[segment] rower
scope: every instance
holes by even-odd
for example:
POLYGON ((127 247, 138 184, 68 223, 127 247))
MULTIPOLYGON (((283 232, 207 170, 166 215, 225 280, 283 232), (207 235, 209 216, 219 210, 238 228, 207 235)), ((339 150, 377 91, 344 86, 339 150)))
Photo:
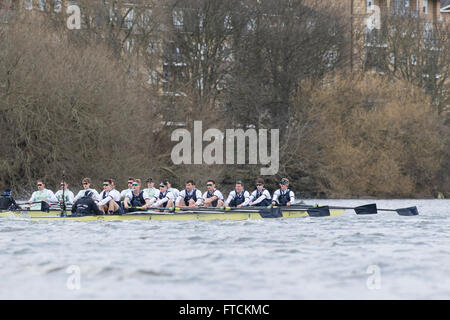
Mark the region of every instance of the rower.
POLYGON ((289 206, 290 206, 294 203, 295 199, 294 192, 289 189, 289 180, 286 178, 282 178, 280 182, 280 189, 276 190, 274 193, 273 198, 272 205, 289 206))
POLYGON ((14 192, 10 189, 6 189, 2 195, 0 195, 0 209, 3 210, 15 210, 19 209, 19 207, 12 196, 12 192, 14 192))
POLYGON ((96 190, 91 188, 91 179, 86 177, 82 181, 83 190, 80 190, 76 197, 74 199, 74 203, 82 197, 85 196, 85 192, 88 191, 88 190, 93 192, 95 199, 96 200, 100 200, 100 197, 97 191, 96 190))
POLYGON ((112 189, 110 190, 116 190, 115 181, 116 180, 112 178, 108 179, 111 180, 111 187, 112 189))
POLYGON ((72 205, 74 202, 74 196, 73 192, 68 189, 68 183, 64 181, 61 181, 60 186, 60 190, 58 190, 55 194, 55 195, 60 203, 64 202, 63 201, 63 191, 64 189, 64 193, 65 203, 68 205, 72 205))
POLYGON ((148 196, 151 198, 149 199, 153 198, 157 190, 158 189, 154 188, 154 182, 152 178, 148 178, 146 182, 147 182, 147 188, 143 190, 146 192, 147 192, 148 196))
POLYGON ((197 208, 201 205, 202 201, 202 195, 200 190, 196 189, 195 184, 193 180, 187 180, 186 183, 186 189, 181 191, 176 201, 176 207, 189 208, 197 208))
POLYGON ((222 207, 224 203, 224 198, 222 194, 219 190, 216 189, 216 186, 215 181, 210 179, 209 181, 208 179, 206 186, 207 186, 207 190, 203 195, 203 201, 202 205, 208 207, 222 207))
POLYGON ((250 196, 248 192, 244 190, 244 186, 242 181, 238 180, 235 185, 235 190, 231 191, 225 203, 225 206, 228 206, 240 208, 249 204, 250 200, 250 196))
POLYGON ((99 215, 103 215, 103 213, 98 207, 95 201, 97 199, 94 193, 90 190, 86 190, 84 194, 72 207, 72 216, 76 216, 99 215))
POLYGON ((164 183, 167 183, 168 187, 168 191, 170 191, 173 195, 175 199, 177 199, 180 193, 180 191, 178 189, 174 188, 173 189, 171 183, 167 180, 163 180, 164 183))
POLYGON ((100 200, 98 204, 99 209, 104 213, 108 212, 110 214, 119 213, 120 205, 119 207, 120 199, 120 193, 112 187, 114 187, 112 179, 105 179, 103 182, 103 186, 104 190, 100 194, 100 200))
POLYGON ((37 182, 37 186, 38 190, 34 192, 28 202, 31 204, 31 210, 39 210, 47 212, 49 211, 50 205, 52 203, 58 203, 58 200, 55 195, 52 191, 45 188, 45 184, 43 180, 38 178, 37 182))
POLYGON ((150 200, 150 204, 153 208, 164 207, 173 207, 175 199, 173 193, 168 190, 168 185, 167 181, 162 181, 159 186, 159 190, 156 191, 154 197, 150 200))
POLYGON ((126 195, 131 192, 133 191, 132 184, 133 184, 135 179, 131 177, 129 177, 127 183, 128 189, 122 190, 120 194, 120 200, 124 200, 126 195))
POLYGON ((271 197, 270 192, 266 189, 264 187, 264 181, 261 177, 256 180, 256 185, 257 189, 251 194, 250 199, 250 206, 270 206, 271 202, 271 197))
POLYGON ((139 179, 134 179, 134 181, 132 185, 133 191, 129 193, 125 196, 124 203, 124 209, 129 211, 130 212, 136 210, 145 211, 150 205, 150 199, 151 199, 145 190, 140 190, 141 186, 141 180, 139 179), (136 207, 141 207, 141 209, 136 209, 136 207))

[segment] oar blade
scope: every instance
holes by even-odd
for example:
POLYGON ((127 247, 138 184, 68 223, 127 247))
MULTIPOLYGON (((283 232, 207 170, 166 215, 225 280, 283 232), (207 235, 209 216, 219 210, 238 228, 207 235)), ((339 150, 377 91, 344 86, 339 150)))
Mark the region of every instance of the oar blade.
POLYGON ((260 210, 259 209, 259 214, 260 214, 262 218, 279 218, 283 216, 282 213, 281 208, 279 207, 275 208, 264 208, 260 210))
POLYGON ((412 207, 396 209, 397 213, 402 216, 412 216, 419 215, 418 211, 416 206, 415 206, 413 207, 412 207))
POLYGON ((331 215, 328 206, 321 206, 323 207, 318 207, 308 208, 307 211, 309 216, 312 217, 322 217, 329 216, 331 215))
POLYGON ((356 214, 360 215, 373 214, 378 214, 377 209, 375 202, 374 204, 370 204, 356 207, 354 209, 356 213, 356 214))

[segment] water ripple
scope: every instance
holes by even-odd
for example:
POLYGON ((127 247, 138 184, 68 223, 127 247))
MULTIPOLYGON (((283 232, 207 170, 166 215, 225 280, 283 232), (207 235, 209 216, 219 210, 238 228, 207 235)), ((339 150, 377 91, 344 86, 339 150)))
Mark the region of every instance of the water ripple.
MULTIPOLYGON (((404 217, 388 212, 367 216, 359 216, 348 209, 341 218, 305 218, 278 220, 214 221, 149 221, 41 222, 20 218, 0 220, 0 298, 7 299, 87 299, 336 299, 450 299, 450 254, 448 247, 450 240, 450 200, 378 200, 377 205, 381 208, 398 208, 417 205, 421 216, 404 217), (80 270, 81 289, 77 291, 68 290, 67 283, 74 274, 71 270, 80 270), (367 284, 374 272, 379 272, 381 279, 381 290, 370 290, 367 284)), ((342 206, 354 206, 375 202, 371 200, 315 200, 310 202, 342 206)))

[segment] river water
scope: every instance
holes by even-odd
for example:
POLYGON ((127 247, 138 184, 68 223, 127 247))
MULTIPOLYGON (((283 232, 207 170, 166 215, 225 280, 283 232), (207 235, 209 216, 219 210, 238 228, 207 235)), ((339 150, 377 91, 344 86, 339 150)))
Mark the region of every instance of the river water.
MULTIPOLYGON (((399 216, 394 212, 381 212, 377 215, 357 216, 353 210, 347 210, 342 217, 236 221, 121 221, 117 222, 31 221, 20 219, 0 219, 0 299, 450 299, 450 200, 376 200, 378 208, 398 208, 417 206, 420 215, 412 217, 399 216)), ((310 200, 306 202, 350 207, 374 202, 374 200, 310 200)))

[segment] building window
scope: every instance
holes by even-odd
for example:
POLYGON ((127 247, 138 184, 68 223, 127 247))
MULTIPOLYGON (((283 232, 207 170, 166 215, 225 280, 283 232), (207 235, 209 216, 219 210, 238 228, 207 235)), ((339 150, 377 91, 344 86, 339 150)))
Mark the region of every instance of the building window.
POLYGON ((152 15, 153 13, 151 9, 146 9, 144 13, 142 15, 142 22, 144 26, 149 26, 152 20, 152 15))
POLYGON ((148 52, 152 54, 156 54, 158 52, 159 48, 159 44, 158 42, 154 40, 150 40, 149 43, 147 50, 148 52))
POLYGON ((131 10, 127 10, 126 15, 124 19, 125 24, 126 28, 131 29, 133 27, 134 19, 134 11, 132 8, 131 10))
POLYGON ((53 5, 54 12, 58 12, 57 13, 61 12, 62 8, 61 0, 54 0, 53 5))
POLYGON ((203 13, 199 13, 198 17, 199 19, 199 26, 200 30, 203 30, 204 28, 204 23, 205 17, 203 13))
POLYGON ((428 0, 423 0, 423 13, 428 14, 428 0))
POLYGON ((33 0, 25 0, 24 2, 24 6, 25 10, 32 10, 33 4, 33 0))
POLYGON ((182 10, 180 9, 176 9, 174 10, 173 11, 173 26, 174 24, 175 28, 180 29, 183 27, 184 21, 184 14, 182 10))
POLYGON ((231 30, 233 29, 232 25, 232 21, 231 16, 227 15, 226 14, 224 21, 224 26, 227 30, 231 30))
POLYGON ((256 18, 251 18, 247 24, 247 30, 248 32, 252 32, 256 31, 257 27, 257 23, 256 18))
POLYGON ((153 70, 149 72, 148 84, 157 84, 158 82, 158 75, 157 71, 153 70))
POLYGON ((46 0, 40 0, 39 3, 39 8, 41 11, 45 11, 46 4, 46 0))
POLYGON ((410 12, 410 0, 393 0, 393 10, 398 14, 409 14, 410 12))

